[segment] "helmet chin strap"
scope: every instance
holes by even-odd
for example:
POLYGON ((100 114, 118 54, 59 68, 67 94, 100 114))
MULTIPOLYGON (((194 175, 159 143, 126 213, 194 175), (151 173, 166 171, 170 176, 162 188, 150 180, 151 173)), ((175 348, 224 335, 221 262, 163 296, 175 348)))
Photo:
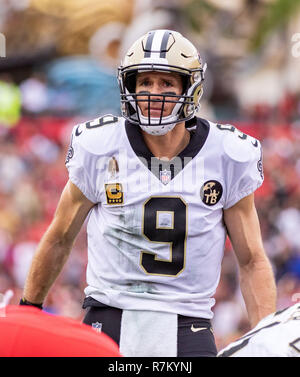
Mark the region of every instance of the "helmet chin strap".
POLYGON ((140 125, 141 129, 147 133, 151 135, 157 136, 161 136, 166 134, 170 131, 175 127, 177 123, 173 123, 175 124, 162 125, 158 126, 148 126, 140 125))
POLYGON ((159 135, 164 135, 170 131, 175 127, 178 122, 178 117, 171 114, 171 115, 164 117, 161 118, 161 121, 166 123, 173 122, 175 123, 165 124, 160 124, 160 118, 150 118, 150 126, 148 122, 149 118, 142 115, 140 108, 137 106, 139 114, 140 123, 139 126, 140 126, 142 130, 149 134, 154 135, 161 136, 159 135))

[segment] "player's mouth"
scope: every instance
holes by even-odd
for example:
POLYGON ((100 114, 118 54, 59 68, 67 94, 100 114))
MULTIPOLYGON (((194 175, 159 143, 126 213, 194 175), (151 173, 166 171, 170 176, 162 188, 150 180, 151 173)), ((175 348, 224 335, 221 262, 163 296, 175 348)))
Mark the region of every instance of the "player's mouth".
POLYGON ((162 108, 156 107, 150 107, 150 109, 148 111, 150 112, 150 116, 153 117, 161 117, 162 113, 162 108))

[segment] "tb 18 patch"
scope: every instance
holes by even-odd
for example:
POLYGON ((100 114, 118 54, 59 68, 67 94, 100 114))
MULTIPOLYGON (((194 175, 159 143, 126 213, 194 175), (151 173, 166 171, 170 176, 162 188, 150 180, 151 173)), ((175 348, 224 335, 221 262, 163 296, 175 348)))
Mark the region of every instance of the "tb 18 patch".
POLYGON ((210 206, 214 205, 218 203, 222 196, 223 190, 222 186, 218 181, 214 180, 209 180, 211 181, 206 181, 202 186, 200 190, 200 195, 203 203, 209 206, 210 206))
POLYGON ((124 197, 123 192, 122 184, 120 183, 112 183, 110 184, 105 184, 105 189, 107 201, 107 204, 113 205, 111 204, 123 204, 124 197))

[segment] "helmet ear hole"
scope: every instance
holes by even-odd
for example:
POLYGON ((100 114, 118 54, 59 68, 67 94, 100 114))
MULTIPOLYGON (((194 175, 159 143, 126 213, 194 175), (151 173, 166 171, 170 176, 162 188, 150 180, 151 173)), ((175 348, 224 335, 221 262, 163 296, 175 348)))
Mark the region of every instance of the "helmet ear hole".
POLYGON ((190 77, 186 75, 180 74, 181 79, 182 83, 182 93, 181 93, 182 95, 186 93, 188 89, 189 85, 190 77))
POLYGON ((130 115, 134 115, 136 112, 136 111, 133 106, 129 103, 128 104, 128 112, 130 115))
POLYGON ((131 73, 127 73, 124 80, 124 84, 129 93, 135 93, 136 85, 136 72, 129 72, 131 73))

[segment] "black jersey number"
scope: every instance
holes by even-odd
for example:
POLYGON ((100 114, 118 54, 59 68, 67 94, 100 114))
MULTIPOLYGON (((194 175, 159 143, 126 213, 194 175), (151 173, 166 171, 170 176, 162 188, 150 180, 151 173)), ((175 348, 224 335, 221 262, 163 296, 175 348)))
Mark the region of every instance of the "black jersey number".
POLYGON ((96 120, 86 122, 86 128, 89 129, 97 128, 106 125, 110 124, 115 123, 118 121, 118 117, 116 117, 112 115, 105 115, 105 116, 95 119, 96 120))
POLYGON ((143 228, 143 234, 149 241, 157 243, 168 243, 170 246, 170 259, 159 259, 155 253, 144 251, 141 252, 140 264, 146 273, 151 274, 167 276, 175 276, 182 272, 185 266, 186 239, 187 233, 186 229, 187 225, 187 205, 180 197, 151 197, 144 205, 143 228))
MULTIPOLYGON (((229 124, 221 125, 223 124, 217 124, 217 128, 223 131, 224 130, 231 132, 233 132, 237 131, 237 134, 240 139, 245 140, 247 139, 247 134, 244 133, 237 129, 233 126, 229 124)), ((252 145, 256 148, 258 147, 258 143, 257 139, 251 138, 255 141, 251 140, 252 145)))

